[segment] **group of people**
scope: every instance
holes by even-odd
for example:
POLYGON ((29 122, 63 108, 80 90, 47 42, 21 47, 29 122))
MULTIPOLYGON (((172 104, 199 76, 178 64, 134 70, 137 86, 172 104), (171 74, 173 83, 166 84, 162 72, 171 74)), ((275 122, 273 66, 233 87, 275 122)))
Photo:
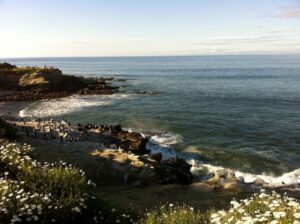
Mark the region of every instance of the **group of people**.
POLYGON ((32 127, 26 126, 26 120, 20 121, 24 123, 23 129, 25 128, 26 135, 27 137, 43 139, 44 140, 58 140, 62 143, 66 141, 78 141, 82 140, 82 138, 81 133, 72 128, 70 122, 68 122, 64 120, 59 121, 52 119, 46 120, 42 120, 40 119, 36 121, 35 120, 34 127, 32 127))

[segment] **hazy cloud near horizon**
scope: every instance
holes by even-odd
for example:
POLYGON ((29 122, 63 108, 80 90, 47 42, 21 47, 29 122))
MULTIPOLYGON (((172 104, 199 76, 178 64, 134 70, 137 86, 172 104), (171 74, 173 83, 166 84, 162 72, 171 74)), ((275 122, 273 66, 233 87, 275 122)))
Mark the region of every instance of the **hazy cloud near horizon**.
POLYGON ((177 0, 153 0, 149 1, 131 0, 122 1, 116 0, 92 0, 87 2, 78 0, 51 0, 46 1, 32 0, 0 0, 0 57, 61 56, 115 56, 206 54, 227 54, 300 53, 300 4, 299 0, 248 1, 232 0, 191 1, 177 0))

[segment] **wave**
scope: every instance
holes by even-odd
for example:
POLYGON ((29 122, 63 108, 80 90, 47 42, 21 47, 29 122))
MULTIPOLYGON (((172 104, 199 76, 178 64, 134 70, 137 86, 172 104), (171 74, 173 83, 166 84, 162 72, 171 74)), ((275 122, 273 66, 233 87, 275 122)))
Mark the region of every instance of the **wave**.
POLYGON ((146 147, 150 152, 152 154, 158 153, 162 153, 162 160, 164 160, 168 159, 172 157, 176 157, 177 155, 176 151, 174 150, 172 146, 174 145, 182 142, 182 136, 177 134, 169 133, 165 134, 158 134, 150 137, 146 147))
MULTIPOLYGON (((265 174, 254 174, 250 173, 242 172, 238 170, 232 170, 235 174, 236 177, 246 183, 252 183, 259 179, 263 180, 264 186, 269 187, 277 187, 290 186, 295 185, 296 189, 300 183, 300 169, 296 169, 296 170, 286 173, 280 176, 277 176, 265 174)), ((147 149, 151 151, 151 154, 158 153, 162 153, 163 157, 163 161, 171 157, 177 157, 178 154, 173 148, 174 145, 183 142, 183 137, 177 134, 169 133, 167 134, 162 134, 151 136, 147 145, 147 149)), ((183 152, 184 153, 180 153, 180 156, 186 159, 187 162, 192 166, 191 169, 192 174, 197 177, 197 176, 202 175, 204 170, 208 174, 223 170, 227 170, 229 169, 221 166, 217 166, 198 160, 193 159, 189 156, 183 152)), ((191 146, 191 150, 195 149, 191 146)))
POLYGON ((131 94, 114 94, 112 95, 100 95, 84 96, 74 95, 70 97, 57 99, 46 100, 31 104, 24 109, 19 112, 19 117, 39 117, 39 118, 66 114, 77 111, 85 109, 89 107, 94 107, 110 105, 119 100, 130 98, 131 94))
MULTIPOLYGON (((263 181, 265 183, 264 186, 273 187, 291 186, 294 185, 297 187, 298 184, 300 184, 300 169, 296 169, 296 170, 286 173, 285 173, 280 176, 271 175, 265 174, 255 174, 243 172, 237 170, 233 170, 233 171, 238 179, 242 179, 244 183, 252 183, 259 179, 263 181)), ((228 170, 228 169, 221 166, 217 166, 205 163, 201 161, 199 161, 191 159, 187 161, 192 165, 191 171, 196 177, 199 173, 203 172, 203 169, 206 169, 208 173, 214 173, 218 171, 224 170, 228 170)))

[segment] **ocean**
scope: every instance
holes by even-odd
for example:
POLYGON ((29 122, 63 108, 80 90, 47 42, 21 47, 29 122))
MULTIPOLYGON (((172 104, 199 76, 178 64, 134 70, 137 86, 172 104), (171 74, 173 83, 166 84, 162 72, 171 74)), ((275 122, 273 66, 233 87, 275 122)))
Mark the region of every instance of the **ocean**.
POLYGON ((174 149, 178 154, 183 155, 194 165, 203 164, 210 168, 221 167, 233 169, 250 180, 254 176, 260 175, 271 181, 299 181, 300 174, 300 55, 247 55, 243 56, 191 56, 157 57, 96 57, 74 58, 38 58, 0 59, 17 65, 44 66, 44 65, 57 67, 67 74, 100 77, 114 77, 120 79, 126 79, 126 82, 116 82, 112 84, 121 86, 120 93, 108 96, 74 96, 66 98, 32 103, 19 113, 23 116, 66 118, 74 123, 119 124, 129 129, 152 135, 151 139, 153 150, 162 150, 172 154, 174 149), (143 91, 157 94, 136 94, 143 91))

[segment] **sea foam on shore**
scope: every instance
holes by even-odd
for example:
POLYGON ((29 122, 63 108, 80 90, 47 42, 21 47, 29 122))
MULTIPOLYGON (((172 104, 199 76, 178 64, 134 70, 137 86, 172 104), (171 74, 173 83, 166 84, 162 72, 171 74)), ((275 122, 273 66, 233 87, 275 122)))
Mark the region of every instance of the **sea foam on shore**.
POLYGON ((46 117, 61 115, 84 109, 91 107, 94 107, 110 105, 114 103, 119 100, 130 98, 130 94, 114 94, 112 95, 96 95, 86 96, 74 95, 70 97, 57 99, 46 100, 35 102, 29 105, 24 109, 19 112, 19 117, 37 117, 41 118, 46 117))
MULTIPOLYGON (((282 174, 281 176, 277 176, 269 174, 264 173, 260 174, 256 174, 244 172, 237 170, 232 170, 237 178, 241 180, 245 183, 252 183, 259 179, 263 181, 265 186, 271 187, 271 188, 288 186, 290 189, 297 190, 300 188, 300 169, 296 169, 296 170, 282 174)), ((165 134, 158 134, 151 137, 147 145, 147 149, 151 150, 151 154, 162 153, 163 157, 163 160, 172 157, 177 157, 178 153, 174 150, 173 145, 183 142, 182 136, 176 134, 169 133, 165 134)), ((180 157, 184 157, 191 166, 191 171, 196 177, 201 174, 203 176, 203 170, 206 170, 207 174, 222 171, 229 170, 226 168, 221 166, 217 166, 212 164, 206 163, 200 160, 196 160, 184 153, 180 153, 180 157)))

